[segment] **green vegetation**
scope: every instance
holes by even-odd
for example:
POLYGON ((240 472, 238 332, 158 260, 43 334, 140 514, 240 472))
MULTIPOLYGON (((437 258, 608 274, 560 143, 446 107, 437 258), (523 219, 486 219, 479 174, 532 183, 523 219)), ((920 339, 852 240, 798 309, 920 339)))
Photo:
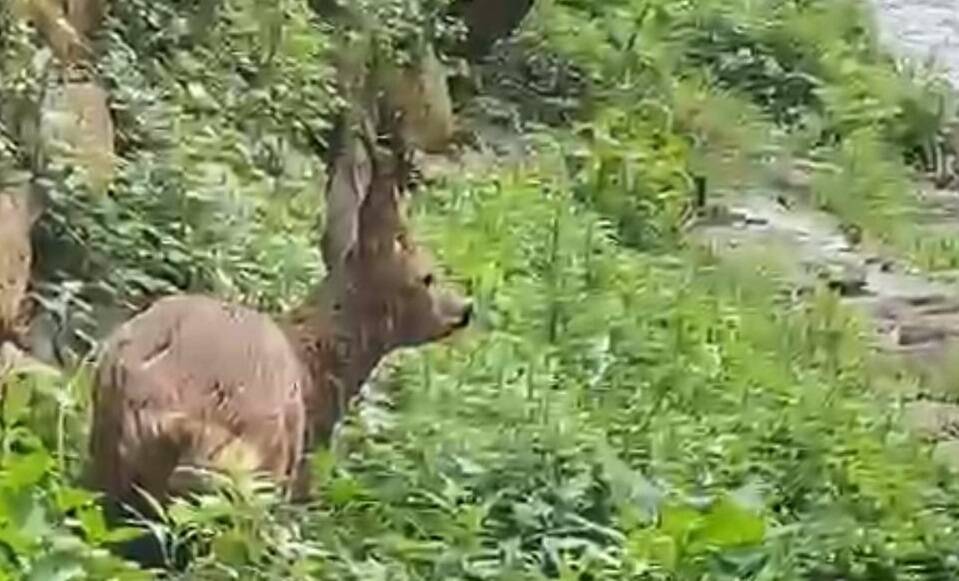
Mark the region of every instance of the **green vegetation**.
MULTIPOLYGON (((880 48, 861 3, 843 0, 781 2, 734 0, 542 0, 519 32, 474 71, 476 95, 457 104, 462 117, 485 131, 499 123, 536 143, 536 154, 520 163, 432 184, 415 197, 419 234, 479 303, 476 327, 450 344, 402 354, 386 364, 369 400, 348 417, 331 448, 314 454, 315 503, 286 506, 257 482, 237 482, 193 505, 179 502, 156 528, 197 551, 186 579, 947 579, 959 576, 959 489, 896 424, 896 392, 875 388, 896 378, 876 375, 862 325, 826 290, 793 302, 774 256, 726 263, 690 247, 684 237, 698 175, 706 178, 710 196, 742 188, 770 187, 770 169, 800 157, 818 162, 809 200, 862 229, 867 239, 934 267, 954 268, 959 258, 952 240, 923 241, 910 221, 917 173, 933 169, 957 110, 939 82, 903 72, 880 48)), ((96 195, 63 167, 47 175, 49 207, 36 232, 38 291, 90 345, 96 342, 99 309, 135 306, 178 289, 209 292, 276 312, 297 303, 320 272, 316 225, 321 220, 323 135, 339 106, 330 65, 335 50, 329 27, 304 0, 182 2, 115 2, 97 46, 100 72, 109 85, 122 163, 108 196, 96 195)), ((111 556, 105 547, 128 531, 107 529, 91 495, 78 486, 85 452, 87 363, 61 377, 26 368, 4 374, 0 458, 0 579, 138 579, 149 575, 111 556)), ((0 5, 0 100, 26 102, 46 82, 33 31, 0 5)), ((388 29, 395 46, 433 29, 441 2, 367 1, 373 35, 388 29)), ((23 162, 12 132, 0 126, 0 159, 23 162)))

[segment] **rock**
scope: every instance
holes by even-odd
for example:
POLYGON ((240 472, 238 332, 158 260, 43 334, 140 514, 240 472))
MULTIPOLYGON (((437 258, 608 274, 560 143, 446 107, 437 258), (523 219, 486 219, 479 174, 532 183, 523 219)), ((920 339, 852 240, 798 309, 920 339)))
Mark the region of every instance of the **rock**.
POLYGON ((823 264, 815 264, 814 268, 818 278, 825 280, 827 287, 836 291, 842 296, 858 296, 864 294, 867 281, 865 266, 849 260, 833 260, 823 264))
POLYGON ((34 218, 29 210, 29 185, 22 176, 13 183, 0 184, 0 340, 18 338, 22 321, 22 309, 30 278, 32 255, 30 232, 34 218))
POLYGON ((937 342, 922 343, 906 346, 898 345, 896 336, 892 340, 880 345, 881 350, 887 354, 898 358, 900 364, 913 371, 921 373, 933 369, 940 368, 946 360, 948 354, 948 350, 945 344, 937 342))
POLYGON ((940 293, 936 293, 932 294, 915 296, 905 298, 904 301, 909 305, 917 307, 946 303, 949 301, 949 297, 940 293))
POLYGON ((934 461, 948 468, 953 471, 959 471, 959 439, 952 439, 937 443, 933 448, 932 457, 934 461))
POLYGON ((75 164, 80 168, 92 190, 97 193, 104 193, 112 180, 115 169, 114 128, 108 105, 108 93, 95 81, 69 82, 50 91, 42 104, 40 125, 41 145, 45 158, 44 163, 50 160, 60 160, 75 164))
POLYGON ((63 366, 66 360, 62 353, 60 326, 52 312, 42 311, 32 318, 23 338, 24 345, 37 360, 52 366, 63 366))
POLYGON ((941 440, 959 434, 959 405, 926 400, 921 400, 905 404, 903 411, 903 420, 906 428, 918 436, 926 439, 941 440))
POLYGON ((955 319, 959 313, 959 303, 954 300, 948 300, 941 303, 932 303, 925 307, 918 307, 918 312, 921 316, 928 317, 935 317, 939 320, 955 319))
POLYGON ((862 243, 863 237, 862 229, 859 225, 850 223, 844 223, 839 226, 841 231, 850 244, 857 246, 862 243))
POLYGON ((774 185, 787 190, 805 192, 811 189, 813 176, 813 171, 806 167, 802 167, 798 163, 788 167, 782 168, 774 175, 773 180, 774 185))
POLYGON ((60 370, 37 360, 20 350, 17 346, 10 342, 0 342, 0 379, 8 373, 16 371, 23 371, 46 374, 55 377, 61 377, 62 373, 60 370))
MULTIPOLYGON (((893 260, 876 255, 873 255, 866 257, 864 261, 866 265, 871 266, 878 267, 880 272, 888 273, 893 271, 895 264, 893 260)), ((848 248, 848 251, 855 252, 855 248, 848 248)))
POLYGON ((914 323, 912 324, 903 324, 898 327, 898 345, 909 346, 924 343, 944 341, 949 335, 944 329, 938 327, 914 323))
POLYGON ((744 212, 733 209, 726 205, 717 203, 708 203, 696 211, 696 226, 722 226, 741 225, 749 223, 749 218, 744 212))

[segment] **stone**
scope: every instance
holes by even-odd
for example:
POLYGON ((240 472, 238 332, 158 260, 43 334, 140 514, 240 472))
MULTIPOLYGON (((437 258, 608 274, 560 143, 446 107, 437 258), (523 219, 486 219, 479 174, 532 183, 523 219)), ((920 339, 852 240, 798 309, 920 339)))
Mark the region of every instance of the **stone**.
POLYGON ((939 440, 955 435, 959 435, 959 405, 942 402, 923 400, 907 403, 903 410, 903 420, 906 428, 918 436, 926 439, 939 440))
POLYGON ((496 41, 508 37, 520 25, 533 6, 533 0, 456 0, 453 4, 453 12, 463 20, 467 30, 466 45, 459 50, 471 60, 479 60, 488 53, 496 41))
POLYGON ((41 146, 44 153, 44 163, 55 160, 75 164, 81 169, 87 183, 94 193, 104 193, 112 180, 115 170, 114 128, 108 104, 108 93, 95 81, 67 82, 51 90, 42 104, 40 126, 41 146))
POLYGON ((933 449, 932 456, 934 461, 946 467, 952 471, 959 471, 959 439, 952 439, 936 443, 933 449))
POLYGON ((830 260, 822 264, 814 264, 812 267, 818 278, 824 280, 827 287, 838 292, 842 296, 858 296, 864 293, 867 285, 866 270, 864 265, 848 260, 830 260))
POLYGON ((32 220, 29 209, 28 188, 26 183, 0 185, 0 340, 18 338, 22 319, 22 310, 30 278, 32 255, 30 235, 32 220))
POLYGON ((924 343, 945 341, 949 334, 943 329, 933 325, 912 323, 910 324, 903 324, 898 327, 898 344, 904 346, 909 346, 924 343))

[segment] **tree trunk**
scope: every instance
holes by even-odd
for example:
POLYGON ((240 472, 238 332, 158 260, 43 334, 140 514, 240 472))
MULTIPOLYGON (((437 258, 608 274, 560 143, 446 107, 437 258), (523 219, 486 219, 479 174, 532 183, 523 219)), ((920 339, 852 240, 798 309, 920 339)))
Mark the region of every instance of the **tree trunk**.
POLYGON ((512 34, 533 7, 533 0, 456 0, 452 5, 453 14, 463 19, 468 31, 465 46, 461 47, 462 56, 472 61, 479 60, 489 52, 497 40, 505 38, 512 34))
POLYGON ((0 183, 0 344, 9 340, 19 343, 22 337, 23 307, 30 278, 32 255, 30 235, 32 220, 29 204, 29 178, 24 172, 16 172, 13 179, 6 179, 7 183, 0 183))

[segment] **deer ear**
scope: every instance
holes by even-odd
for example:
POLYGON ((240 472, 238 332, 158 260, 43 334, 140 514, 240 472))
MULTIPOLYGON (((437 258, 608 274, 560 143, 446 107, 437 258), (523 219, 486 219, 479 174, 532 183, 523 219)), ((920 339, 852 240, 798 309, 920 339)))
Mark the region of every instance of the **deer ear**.
POLYGON ((341 150, 336 156, 331 164, 332 174, 328 184, 326 198, 326 223, 322 241, 322 251, 324 260, 329 270, 339 266, 358 241, 359 219, 360 209, 369 193, 372 181, 373 172, 372 161, 363 140, 351 136, 343 141, 341 150))

